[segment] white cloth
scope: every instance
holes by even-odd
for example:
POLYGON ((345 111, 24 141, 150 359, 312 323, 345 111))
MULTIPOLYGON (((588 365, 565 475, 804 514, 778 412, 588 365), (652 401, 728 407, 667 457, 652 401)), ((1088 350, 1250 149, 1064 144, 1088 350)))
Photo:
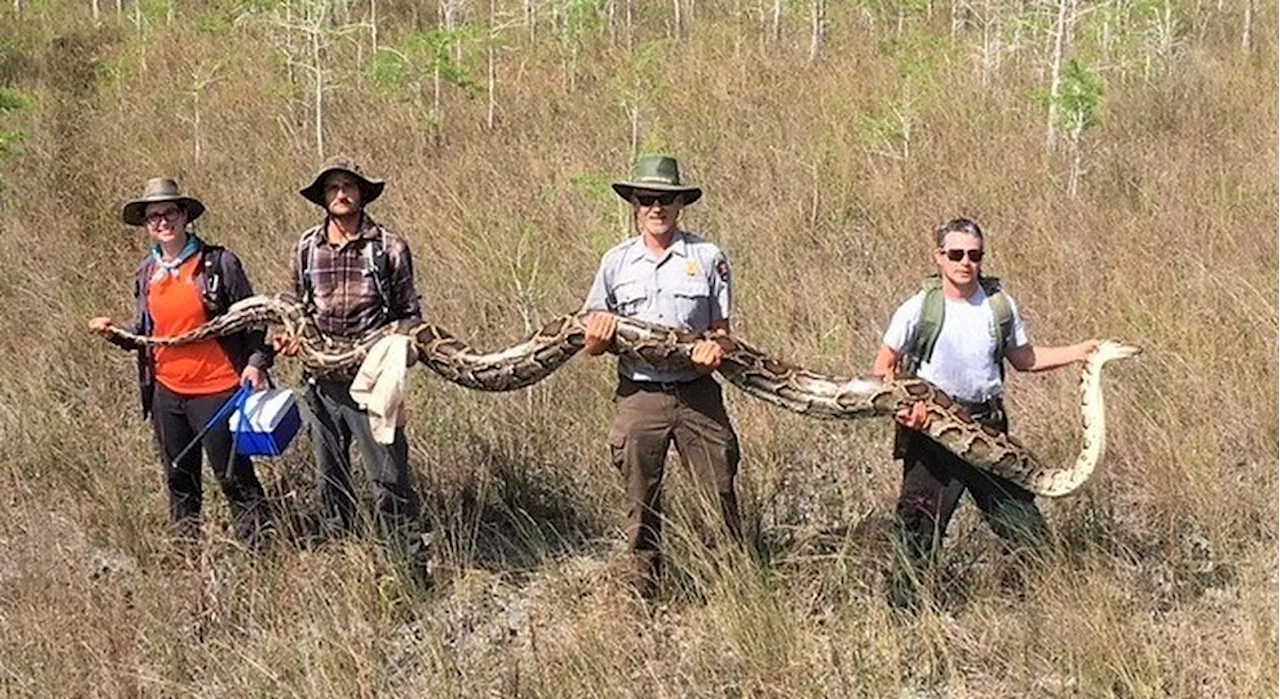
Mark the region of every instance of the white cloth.
POLYGON ((412 339, 403 335, 389 335, 375 343, 362 363, 349 389, 352 399, 368 413, 371 430, 375 440, 381 444, 393 444, 396 428, 403 425, 405 416, 404 405, 407 381, 408 360, 412 349, 412 339))
MULTIPOLYGON (((946 299, 943 324, 930 360, 921 364, 917 374, 958 400, 978 402, 1003 395, 1003 385, 999 363, 995 362, 996 320, 989 299, 980 286, 973 296, 965 300, 946 299)), ((884 344, 897 353, 913 346, 919 328, 924 296, 923 290, 903 303, 894 314, 883 339, 884 344)), ((1009 300, 1013 318, 1012 333, 1006 340, 1005 351, 1026 345, 1030 340, 1022 318, 1011 296, 1009 300)))

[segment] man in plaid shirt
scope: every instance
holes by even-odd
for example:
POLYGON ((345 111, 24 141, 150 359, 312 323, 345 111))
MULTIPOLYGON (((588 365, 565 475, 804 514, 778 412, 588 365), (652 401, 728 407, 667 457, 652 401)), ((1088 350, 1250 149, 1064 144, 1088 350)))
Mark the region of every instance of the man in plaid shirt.
MULTIPOLYGON (((421 322, 419 299, 415 290, 411 253, 404 239, 383 228, 364 209, 381 195, 386 182, 366 176, 355 162, 342 156, 329 159, 300 195, 325 210, 325 221, 303 233, 293 251, 292 272, 295 289, 322 334, 353 340, 390 323, 413 325, 421 322)), ((376 498, 377 519, 381 533, 406 554, 415 574, 426 571, 425 540, 420 522, 420 501, 409 476, 407 440, 403 426, 396 427, 392 445, 379 444, 374 438, 367 413, 353 399, 349 391, 355 374, 326 374, 307 377, 307 399, 315 414, 311 427, 323 511, 319 522, 320 534, 342 534, 353 528, 357 501, 351 483, 350 446, 353 436, 363 455, 376 498)), ((287 355, 298 352, 297 340, 281 342, 281 351, 287 355)))

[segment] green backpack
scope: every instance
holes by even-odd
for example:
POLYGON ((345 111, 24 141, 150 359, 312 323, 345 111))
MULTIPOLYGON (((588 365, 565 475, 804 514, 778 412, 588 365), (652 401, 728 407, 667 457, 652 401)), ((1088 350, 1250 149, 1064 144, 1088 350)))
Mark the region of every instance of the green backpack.
MULTIPOLYGON (((913 377, 923 363, 930 360, 942 328, 945 314, 945 302, 941 289, 941 278, 935 274, 926 278, 921 286, 924 296, 919 324, 914 340, 903 359, 903 374, 913 377)), ((1012 334, 1013 318, 1012 308, 1009 298, 1002 290, 1000 280, 995 277, 980 277, 978 282, 990 300, 994 318, 992 332, 996 340, 994 358, 1000 368, 1001 379, 1004 375, 1004 344, 1012 334)))

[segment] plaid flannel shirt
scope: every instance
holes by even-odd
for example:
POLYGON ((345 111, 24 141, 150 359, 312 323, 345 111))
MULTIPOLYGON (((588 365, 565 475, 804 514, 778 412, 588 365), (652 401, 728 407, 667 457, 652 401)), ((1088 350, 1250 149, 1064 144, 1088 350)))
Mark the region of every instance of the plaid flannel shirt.
POLYGON ((351 339, 358 338, 389 323, 404 321, 416 323, 421 321, 420 301, 415 289, 411 253, 404 239, 388 231, 365 213, 357 236, 340 246, 328 242, 326 231, 328 220, 305 232, 294 249, 292 259, 292 276, 298 298, 306 299, 306 291, 301 274, 301 254, 309 254, 305 269, 310 277, 315 323, 322 333, 351 339), (384 240, 389 272, 389 309, 385 312, 374 278, 367 273, 374 246, 379 239, 384 240))

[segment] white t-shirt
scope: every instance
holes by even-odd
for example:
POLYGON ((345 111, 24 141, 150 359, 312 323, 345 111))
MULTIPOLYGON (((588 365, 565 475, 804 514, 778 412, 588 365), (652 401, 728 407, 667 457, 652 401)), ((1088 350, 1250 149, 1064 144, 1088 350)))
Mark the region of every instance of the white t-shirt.
MULTIPOLYGON (((980 286, 971 298, 961 301, 944 298, 945 306, 944 320, 930 360, 921 364, 917 372, 918 376, 934 384, 955 399, 970 402, 980 402, 1003 395, 1003 386, 999 364, 995 360, 996 327, 995 315, 985 291, 980 286)), ((884 344, 897 353, 913 346, 919 327, 925 293, 921 291, 902 304, 895 312, 883 339, 884 344)), ((1028 344, 1030 340, 1015 302, 1010 296, 1009 301, 1013 319, 1011 336, 1006 338, 1005 351, 1028 344)))

